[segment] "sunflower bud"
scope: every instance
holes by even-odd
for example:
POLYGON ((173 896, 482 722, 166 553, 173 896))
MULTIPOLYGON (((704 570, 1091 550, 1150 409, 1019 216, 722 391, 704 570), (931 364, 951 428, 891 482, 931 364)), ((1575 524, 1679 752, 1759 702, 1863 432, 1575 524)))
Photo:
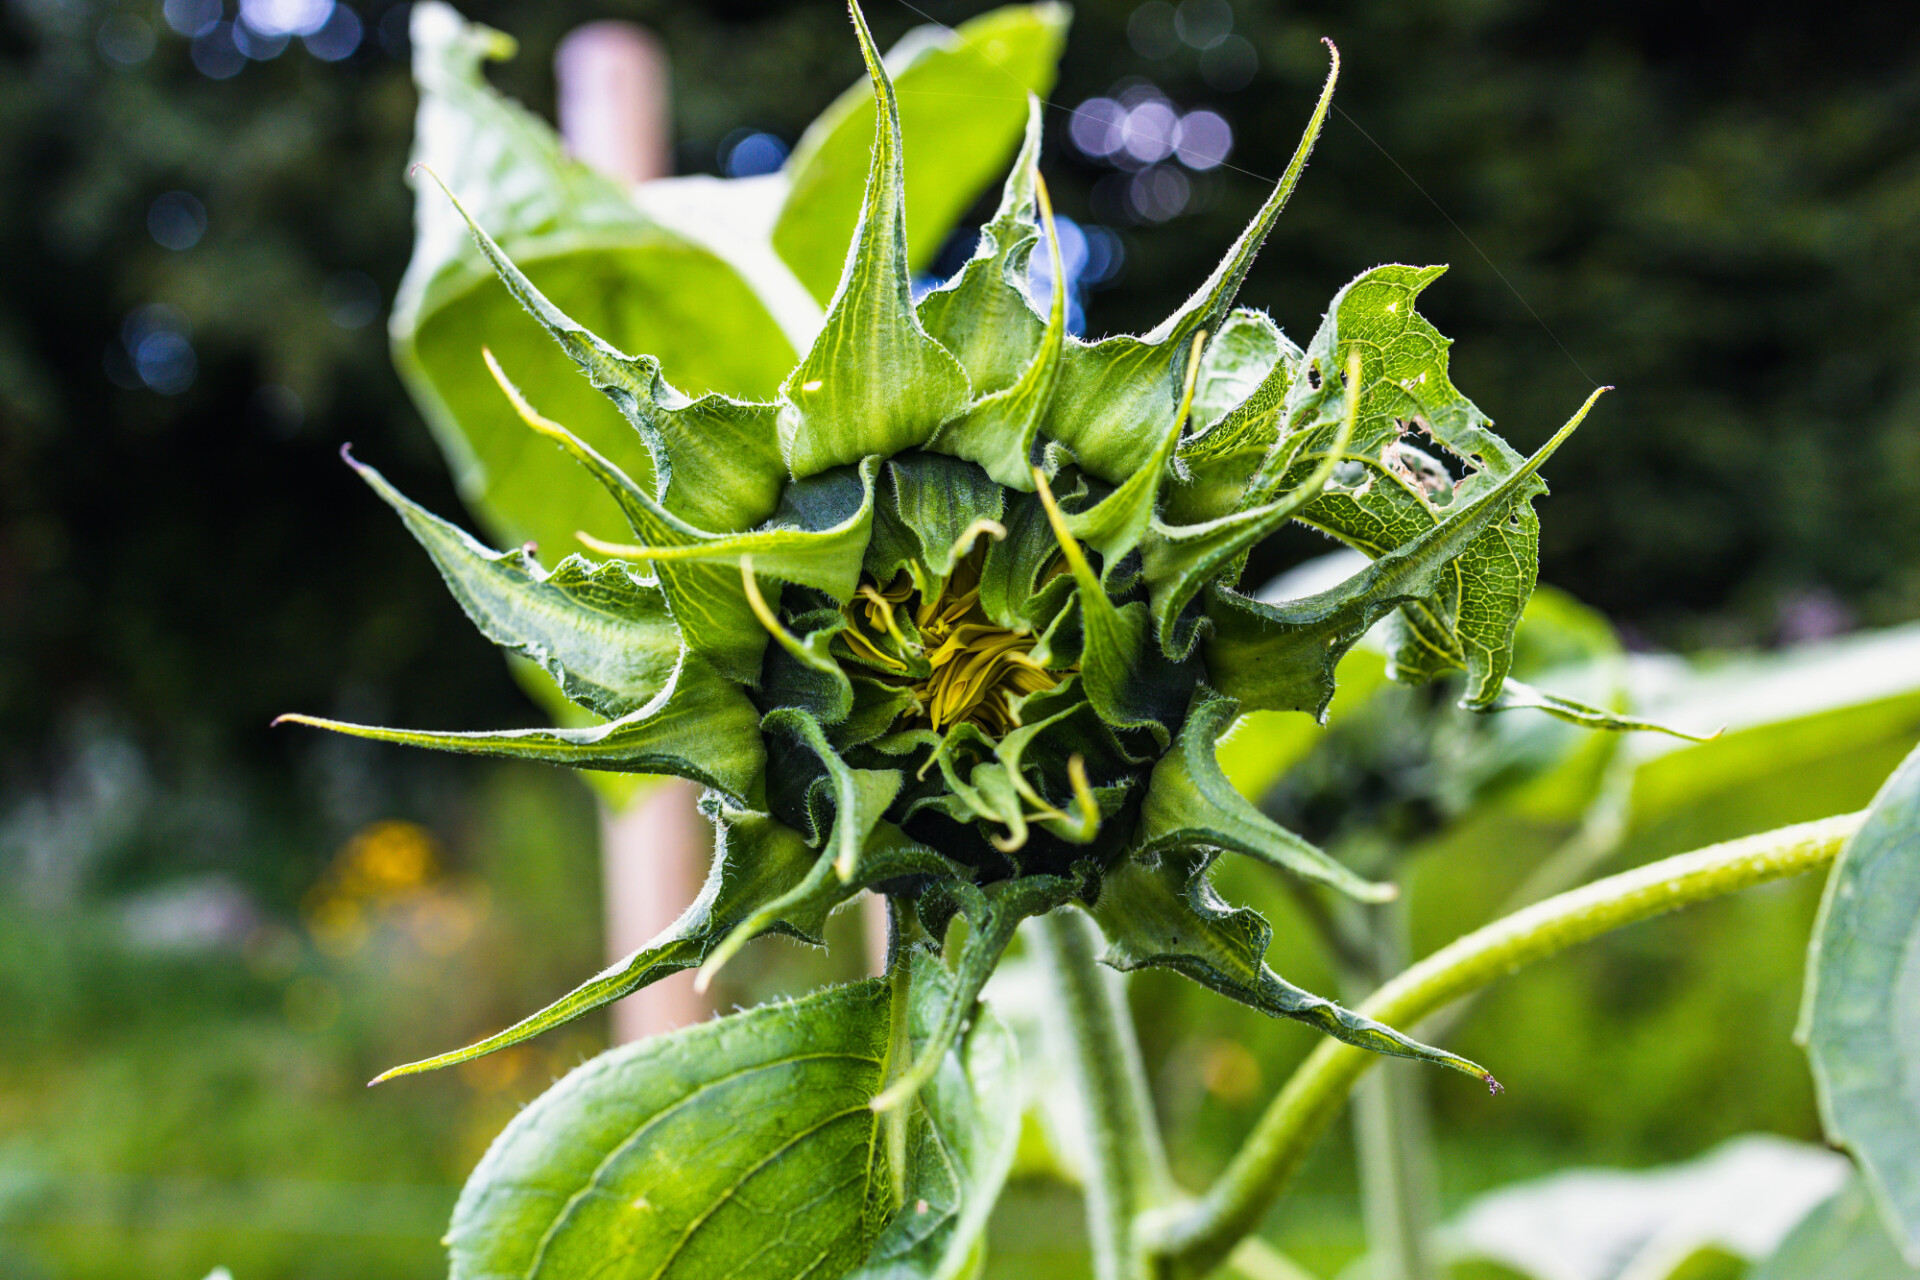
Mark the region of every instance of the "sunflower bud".
MULTIPOLYGON (((1095 914, 1117 967, 1168 966, 1269 1014, 1303 1020, 1356 1045, 1486 1073, 1290 985, 1264 964, 1268 925, 1215 896, 1208 869, 1226 850, 1367 901, 1392 896, 1261 814, 1221 774, 1214 747, 1243 711, 1326 712, 1339 658, 1380 620, 1396 618, 1395 676, 1417 682, 1460 671, 1469 709, 1501 710, 1514 629, 1535 582, 1537 470, 1587 409, 1530 459, 1515 454, 1447 378, 1447 343, 1413 308, 1440 268, 1379 267, 1342 289, 1305 350, 1234 296, 1301 173, 1330 106, 1338 58, 1289 168, 1239 239, 1188 302, 1150 333, 1084 342, 1067 333, 1064 285, 1041 307, 1027 291, 1029 257, 1043 241, 1063 279, 1039 158, 1040 105, 976 254, 952 280, 915 302, 907 268, 899 117, 889 76, 854 5, 879 119, 859 224, 819 335, 771 401, 683 395, 652 356, 624 354, 558 311, 471 219, 472 235, 503 282, 645 441, 655 474, 643 485, 527 402, 489 354, 487 364, 522 420, 593 474, 627 520, 549 570, 526 549, 497 552, 403 498, 369 467, 353 464, 409 526, 485 636, 542 666, 599 725, 489 733, 422 733, 306 720, 362 737, 593 769, 676 775, 701 783, 719 842, 707 889, 669 933, 512 1029, 389 1076, 456 1063, 511 1044, 687 966, 711 972, 751 938, 771 931, 819 942, 828 912, 869 888, 890 898, 908 939, 941 940, 954 916, 968 919, 943 1013, 917 1064, 876 1105, 898 1103, 933 1071, 1021 920, 1073 904, 1095 914), (1365 551, 1370 566, 1328 592, 1279 603, 1253 598, 1239 580, 1250 550, 1293 520, 1365 551)), ((1618 721, 1565 700, 1532 699, 1555 715, 1618 728, 1618 721)))

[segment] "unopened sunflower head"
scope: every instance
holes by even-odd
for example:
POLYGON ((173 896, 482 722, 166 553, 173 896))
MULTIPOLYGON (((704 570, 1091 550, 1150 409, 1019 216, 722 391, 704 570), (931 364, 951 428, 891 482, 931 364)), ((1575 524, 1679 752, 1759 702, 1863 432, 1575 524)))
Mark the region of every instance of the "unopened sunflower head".
POLYGON ((1064 278, 1039 175, 1040 106, 975 256, 952 280, 915 302, 906 264, 899 118, 891 85, 856 4, 851 13, 876 94, 878 123, 860 221, 818 337, 771 402, 682 395, 653 357, 621 353, 559 312, 475 225, 473 235, 506 285, 645 440, 655 474, 642 484, 526 403, 489 354, 486 364, 528 425, 574 456, 614 497, 631 528, 547 569, 528 550, 494 551, 404 499, 370 468, 358 468, 424 544, 463 606, 489 639, 536 662, 601 723, 586 729, 426 734, 313 721, 357 735, 466 752, 695 779, 719 836, 709 888, 673 931, 541 1013, 479 1044, 390 1074, 443 1065, 508 1045, 686 966, 716 967, 753 936, 772 931, 818 941, 828 912, 867 888, 889 896, 907 937, 935 946, 956 914, 967 918, 949 1013, 894 1101, 933 1069, 1021 919, 1073 903, 1094 912, 1120 968, 1167 965, 1271 1014, 1301 1019, 1370 1048, 1480 1070, 1289 985, 1264 965, 1267 925, 1215 897, 1207 870, 1222 850, 1245 854, 1364 900, 1390 896, 1258 813, 1223 778, 1213 749, 1245 710, 1325 712, 1340 656, 1379 620, 1396 615, 1396 676, 1414 682, 1462 671, 1468 708, 1540 705, 1573 719, 1620 724, 1505 681, 1513 631, 1535 578, 1537 468, 1575 423, 1526 460, 1448 382, 1446 343, 1413 308, 1439 268, 1379 267, 1342 289, 1304 351, 1234 295, 1303 168, 1331 101, 1332 72, 1287 172, 1216 270, 1178 311, 1149 333, 1085 343, 1067 333, 1064 285, 1040 306, 1027 290, 1029 258, 1041 242, 1064 278), (1238 580, 1252 547, 1296 519, 1368 553, 1370 567, 1328 592, 1288 602, 1254 598, 1238 580))

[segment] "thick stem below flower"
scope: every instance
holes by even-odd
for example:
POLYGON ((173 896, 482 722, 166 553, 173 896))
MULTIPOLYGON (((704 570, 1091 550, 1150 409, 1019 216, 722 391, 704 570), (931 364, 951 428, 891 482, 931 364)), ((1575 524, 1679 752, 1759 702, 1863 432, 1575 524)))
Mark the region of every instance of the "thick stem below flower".
MULTIPOLYGON (((1358 1011, 1389 1024, 1410 1025, 1502 975, 1609 931, 1698 902, 1829 865, 1865 818, 1864 812, 1788 827, 1675 856, 1572 890, 1494 922, 1427 957, 1382 987, 1358 1011)), ((1379 1059, 1366 1051, 1329 1039, 1320 1044, 1270 1104, 1232 1163, 1205 1195, 1190 1204, 1149 1217, 1134 1234, 1146 1240, 1160 1277, 1203 1277, 1224 1260, 1239 1240, 1252 1233, 1363 1073, 1379 1059)))
POLYGON ((1149 1280, 1148 1259, 1136 1226, 1144 1213, 1162 1201, 1168 1182, 1163 1152, 1119 976, 1097 964, 1098 930, 1079 910, 1063 908, 1036 919, 1030 937, 1040 943, 1069 1040, 1090 1165, 1084 1193, 1095 1280, 1149 1280))

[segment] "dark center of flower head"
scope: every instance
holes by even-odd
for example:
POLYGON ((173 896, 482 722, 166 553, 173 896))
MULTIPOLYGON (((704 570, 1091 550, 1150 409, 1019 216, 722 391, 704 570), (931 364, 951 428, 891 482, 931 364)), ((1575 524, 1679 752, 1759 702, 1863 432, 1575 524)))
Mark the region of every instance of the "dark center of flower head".
POLYGON ((935 732, 969 721, 996 738, 1021 723, 1013 699, 1055 688, 1061 677, 1030 656, 1038 641, 1032 633, 1009 629, 990 618, 980 604, 980 578, 986 550, 983 542, 967 555, 933 594, 922 594, 904 570, 884 588, 866 580, 844 611, 850 625, 839 634, 850 656, 881 680, 910 690, 915 707, 902 718, 926 721, 935 732))

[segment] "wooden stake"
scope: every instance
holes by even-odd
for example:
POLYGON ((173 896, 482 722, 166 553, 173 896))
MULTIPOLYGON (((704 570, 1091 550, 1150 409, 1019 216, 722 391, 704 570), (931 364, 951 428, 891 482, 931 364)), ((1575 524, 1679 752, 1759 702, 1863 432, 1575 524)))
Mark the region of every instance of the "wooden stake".
MULTIPOLYGON (((670 66, 659 40, 631 22, 601 21, 579 27, 561 41, 555 56, 560 130, 574 156, 615 178, 635 185, 671 172, 670 66)), ((601 806, 602 856, 607 946, 611 960, 626 956, 671 925, 699 891, 713 834, 694 806, 698 788, 680 780, 663 780, 623 812, 601 806)), ((611 1006, 612 1041, 622 1043, 703 1020, 714 1011, 706 997, 694 990, 691 970, 670 976, 611 1006)))

